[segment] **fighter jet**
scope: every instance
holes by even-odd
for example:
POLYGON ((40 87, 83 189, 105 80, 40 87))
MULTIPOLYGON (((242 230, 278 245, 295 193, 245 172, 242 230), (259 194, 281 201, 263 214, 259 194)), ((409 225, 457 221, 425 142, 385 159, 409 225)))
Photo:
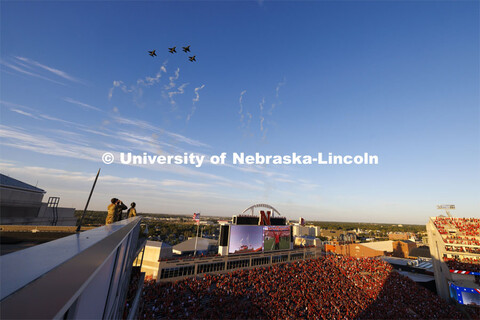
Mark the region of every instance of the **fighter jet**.
POLYGON ((187 45, 189 46, 183 47, 183 51, 186 52, 190 52, 190 45, 187 45))
POLYGON ((154 51, 148 51, 150 56, 155 57, 153 56, 158 56, 156 54, 156 50, 152 50, 154 51))
POLYGON ((172 53, 176 53, 176 47, 175 46, 171 48, 169 48, 169 52, 172 53))
POLYGON ((190 57, 189 58, 189 59, 191 62, 196 61, 195 57, 197 56, 192 56, 190 57))

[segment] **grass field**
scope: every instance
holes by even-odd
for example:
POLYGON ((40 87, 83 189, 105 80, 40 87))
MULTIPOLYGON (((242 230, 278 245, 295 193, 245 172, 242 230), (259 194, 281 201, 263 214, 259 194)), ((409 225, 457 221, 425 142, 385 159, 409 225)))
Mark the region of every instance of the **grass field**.
MULTIPOLYGON (((270 251, 275 250, 275 239, 273 238, 269 238, 271 239, 265 239, 264 242, 264 251, 270 251)), ((280 237, 279 248, 279 249, 283 250, 284 249, 290 249, 290 237, 280 237)))

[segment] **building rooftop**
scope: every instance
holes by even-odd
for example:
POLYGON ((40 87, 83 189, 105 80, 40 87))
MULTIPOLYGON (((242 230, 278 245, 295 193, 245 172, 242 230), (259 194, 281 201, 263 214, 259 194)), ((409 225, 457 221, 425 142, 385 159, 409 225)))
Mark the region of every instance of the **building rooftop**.
POLYGON ((2 174, 0 174, 0 186, 3 187, 12 188, 22 190, 39 193, 45 193, 45 191, 44 190, 31 185, 2 174))
POLYGON ((376 242, 362 243, 360 244, 371 249, 382 251, 392 252, 393 250, 393 242, 395 241, 390 240, 388 241, 382 241, 376 242))
MULTIPOLYGON (((194 237, 185 241, 174 246, 173 247, 172 249, 177 252, 186 252, 195 251, 195 246, 196 238, 194 237)), ((198 237, 197 246, 197 251, 208 251, 209 247, 218 245, 218 241, 210 239, 198 237)))
POLYGON ((414 273, 405 271, 397 271, 401 274, 408 277, 409 278, 416 282, 426 282, 433 281, 435 280, 434 276, 423 274, 414 273))
POLYGON ((420 257, 431 258, 430 250, 429 247, 425 246, 420 247, 414 248, 410 251, 409 255, 413 257, 420 257))
POLYGON ((169 248, 172 247, 168 244, 164 242, 159 241, 155 241, 147 240, 146 245, 146 246, 153 247, 165 248, 169 248))
POLYGON ((405 258, 389 257, 382 257, 382 261, 383 260, 391 264, 393 264, 403 266, 408 266, 417 268, 422 269, 433 272, 433 267, 431 259, 422 259, 414 260, 405 258))
MULTIPOLYGON (((76 226, 47 226, 25 225, 0 225, 0 256, 31 247, 71 235, 76 234, 76 226)), ((82 227, 81 231, 91 230, 94 227, 82 227)))

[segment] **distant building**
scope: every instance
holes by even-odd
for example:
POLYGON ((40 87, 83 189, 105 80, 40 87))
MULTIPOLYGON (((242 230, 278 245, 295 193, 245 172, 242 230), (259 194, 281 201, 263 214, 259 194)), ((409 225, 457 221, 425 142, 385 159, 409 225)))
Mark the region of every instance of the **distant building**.
POLYGON ((409 256, 412 258, 431 258, 430 250, 428 246, 421 245, 420 247, 414 248, 411 251, 410 249, 409 256))
POLYGON ((171 246, 163 242, 155 241, 146 241, 141 272, 144 272, 146 278, 151 278, 156 279, 158 274, 159 268, 159 261, 168 259, 172 258, 173 255, 171 246))
POLYGON ((311 236, 315 237, 316 233, 316 227, 314 226, 303 226, 299 224, 295 224, 292 229, 292 233, 294 237, 301 236, 311 236))
POLYGON ((346 233, 340 235, 338 239, 339 241, 348 242, 355 242, 357 240, 357 236, 355 232, 351 231, 347 231, 346 233))
POLYGON ((50 197, 47 203, 42 202, 43 197, 46 192, 42 189, 36 187, 2 174, 0 174, 0 225, 35 225, 44 226, 48 225, 52 226, 75 226, 77 221, 74 215, 75 208, 64 208, 58 207, 60 198, 56 197, 50 197))
POLYGON ((408 232, 391 232, 388 234, 389 240, 410 240, 414 241, 415 238, 415 234, 408 232))
POLYGON ((346 235, 346 231, 342 230, 335 230, 324 229, 320 230, 320 236, 325 237, 330 240, 335 239, 339 239, 341 235, 346 235))
POLYGON ((421 241, 423 245, 428 246, 429 246, 428 236, 424 236, 421 241))
POLYGON ((197 237, 199 238, 192 237, 187 240, 172 247, 172 253, 179 255, 193 255, 195 251, 195 244, 196 248, 197 254, 206 254, 212 252, 216 252, 218 249, 218 241, 216 240, 197 237))
POLYGON ((297 246, 306 247, 319 246, 321 245, 321 241, 313 236, 308 235, 304 235, 302 236, 296 236, 294 239, 294 245, 297 246))
POLYGON ((408 257, 410 250, 416 247, 415 243, 408 241, 395 241, 387 240, 389 241, 384 241, 364 243, 354 243, 346 244, 332 243, 325 246, 326 251, 358 258, 365 257, 376 257, 388 255, 403 258, 408 257))
POLYGON ((392 256, 402 258, 406 258, 410 256, 410 252, 415 248, 417 248, 416 243, 409 240, 403 240, 401 241, 395 241, 393 244, 393 249, 392 256))
POLYGON ((201 225, 214 225, 215 223, 214 221, 208 220, 202 220, 198 223, 201 225))
POLYGON ((365 257, 376 257, 385 255, 387 251, 380 250, 376 248, 370 248, 364 244, 354 243, 355 244, 337 245, 326 245, 326 251, 335 252, 333 253, 350 256, 358 258, 365 257))

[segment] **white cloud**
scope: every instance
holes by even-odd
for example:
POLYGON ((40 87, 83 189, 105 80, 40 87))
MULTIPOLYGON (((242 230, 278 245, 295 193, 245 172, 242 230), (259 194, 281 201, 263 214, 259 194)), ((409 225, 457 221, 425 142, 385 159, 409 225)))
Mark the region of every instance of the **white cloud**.
POLYGON ((253 118, 251 113, 250 112, 246 112, 247 120, 248 118, 246 127, 249 128, 250 123, 252 119, 253 118))
POLYGON ((4 105, 5 106, 11 111, 21 115, 29 117, 37 120, 41 120, 40 118, 33 114, 31 112, 35 112, 36 110, 25 106, 8 102, 0 100, 0 104, 4 105), (25 111, 26 110, 32 111, 30 112, 25 111))
POLYGON ((108 96, 109 100, 112 98, 113 94, 115 88, 119 88, 125 93, 130 93, 136 90, 134 89, 136 88, 132 87, 131 86, 129 90, 126 85, 121 81, 117 80, 114 80, 113 83, 113 87, 109 90, 109 94, 108 96))
POLYGON ((193 146, 200 147, 205 147, 210 148, 210 146, 209 145, 198 141, 193 139, 191 139, 182 135, 170 132, 163 131, 165 132, 164 133, 171 137, 175 139, 176 141, 185 143, 193 146))
POLYGON ((69 126, 69 127, 74 126, 78 128, 84 128, 85 126, 80 124, 50 116, 50 115, 39 113, 36 109, 22 105, 0 100, 0 104, 7 106, 11 111, 19 113, 26 116, 29 116, 36 119, 43 120, 48 120, 58 122, 63 124, 69 126), (31 112, 27 112, 24 110, 27 110, 31 112))
POLYGON ((167 71, 166 67, 167 61, 165 61, 157 73, 153 76, 147 76, 142 79, 137 79, 136 85, 130 85, 128 88, 123 81, 117 80, 113 80, 113 87, 109 89, 108 98, 110 101, 113 95, 115 88, 120 88, 123 92, 128 94, 131 93, 135 94, 134 101, 138 106, 138 99, 142 97, 143 93, 142 87, 150 87, 161 81, 162 73, 166 73, 167 71))
POLYGON ((81 146, 70 143, 63 143, 48 137, 37 134, 33 135, 19 128, 0 125, 0 138, 3 138, 2 145, 13 147, 19 149, 27 150, 43 154, 60 156, 93 161, 99 161, 103 151, 101 150, 89 147, 81 146))
POLYGON ((282 81, 277 84, 275 92, 275 95, 277 103, 273 103, 270 110, 269 109, 269 113, 271 116, 276 106, 281 104, 281 102, 279 99, 279 94, 280 88, 286 84, 286 78, 284 77, 282 81))
POLYGON ((70 103, 75 104, 84 108, 91 109, 89 110, 94 110, 99 112, 103 112, 104 111, 94 106, 92 106, 88 104, 72 99, 68 97, 64 97, 63 100, 70 103))
POLYGON ((22 74, 38 78, 46 80, 64 86, 65 84, 43 76, 36 73, 31 72, 23 69, 19 67, 2 60, 1 62, 0 60, 0 64, 11 69, 21 73, 22 74))
POLYGON ((195 95, 196 95, 194 99, 192 99, 192 108, 190 114, 188 114, 186 121, 188 122, 191 118, 195 112, 196 110, 196 105, 195 105, 199 100, 200 97, 198 91, 199 91, 205 87, 205 85, 202 85, 202 86, 195 88, 194 91, 195 95))
POLYGON ((136 119, 128 119, 123 117, 115 116, 112 118, 117 122, 121 124, 129 125, 138 128, 140 128, 152 131, 154 133, 158 133, 162 135, 164 134, 168 136, 178 142, 185 143, 197 147, 205 147, 210 148, 209 145, 193 139, 191 139, 182 135, 164 130, 157 127, 145 121, 136 119))
POLYGON ((276 91, 276 97, 278 100, 279 96, 279 92, 280 88, 286 84, 286 78, 284 77, 282 81, 277 84, 276 91))
POLYGON ((78 127, 78 126, 82 126, 80 124, 65 120, 50 116, 51 115, 43 114, 39 114, 39 118, 40 117, 44 119, 52 121, 59 122, 66 125, 78 127))
POLYGON ((73 82, 82 83, 80 80, 70 75, 64 71, 42 64, 34 60, 29 59, 24 57, 15 57, 15 58, 31 65, 39 67, 49 72, 62 78, 73 82))
POLYGON ((165 90, 169 90, 175 87, 175 81, 178 80, 179 76, 180 70, 181 69, 177 68, 174 74, 174 76, 170 76, 169 79, 169 84, 164 87, 165 90))
POLYGON ((0 104, 4 105, 10 108, 14 107, 24 109, 31 111, 37 111, 34 109, 33 108, 18 104, 9 102, 2 100, 0 100, 0 104))
POLYGON ((168 96, 170 100, 170 104, 173 106, 175 106, 176 102, 173 98, 175 95, 184 94, 184 89, 188 84, 189 83, 185 83, 178 87, 177 91, 174 91, 168 92, 168 96))
POLYGON ((9 109, 13 112, 15 112, 22 115, 33 118, 34 119, 40 120, 41 119, 37 117, 32 114, 18 109, 12 108, 13 109, 9 109))
POLYGON ((238 112, 240 116, 240 122, 242 127, 244 126, 244 122, 243 105, 243 97, 246 92, 246 90, 244 90, 240 93, 239 104, 240 107, 238 112))
POLYGON ((262 100, 259 105, 260 109, 260 130, 263 131, 264 129, 264 128, 263 124, 265 119, 263 115, 263 111, 265 102, 265 98, 262 98, 262 100))
POLYGON ((162 76, 162 72, 165 73, 167 72, 166 68, 166 64, 167 62, 165 61, 158 72, 157 72, 155 76, 153 77, 148 76, 143 79, 138 79, 137 81, 137 85, 150 86, 151 86, 159 82, 162 76))

